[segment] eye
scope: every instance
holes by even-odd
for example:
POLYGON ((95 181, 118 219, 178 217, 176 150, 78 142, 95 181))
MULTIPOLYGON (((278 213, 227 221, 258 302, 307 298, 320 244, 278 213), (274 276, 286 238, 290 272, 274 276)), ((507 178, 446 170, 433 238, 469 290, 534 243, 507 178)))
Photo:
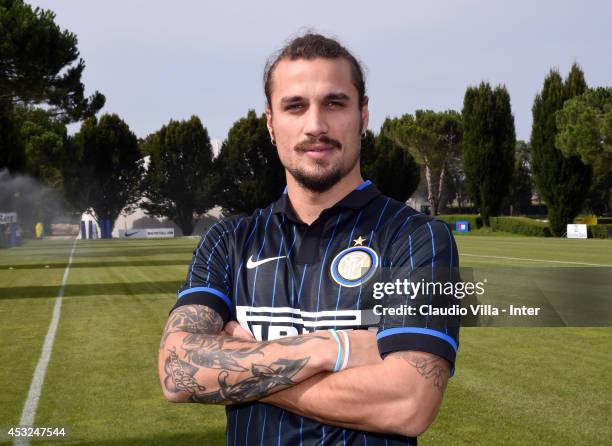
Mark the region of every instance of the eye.
POLYGON ((329 101, 327 104, 328 107, 331 108, 340 108, 344 106, 344 103, 339 101, 329 101))
POLYGON ((290 111, 295 110, 299 110, 303 108, 304 106, 305 105, 298 103, 294 103, 296 104, 290 104, 285 107, 285 110, 289 110, 290 111))

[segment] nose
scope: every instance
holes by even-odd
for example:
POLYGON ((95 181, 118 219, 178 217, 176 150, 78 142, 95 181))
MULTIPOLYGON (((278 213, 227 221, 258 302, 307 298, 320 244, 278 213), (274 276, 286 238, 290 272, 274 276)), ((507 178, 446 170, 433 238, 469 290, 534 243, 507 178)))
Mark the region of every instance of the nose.
POLYGON ((319 137, 319 136, 328 132, 328 127, 325 115, 323 111, 320 107, 316 106, 311 106, 308 110, 305 115, 304 133, 310 137, 315 138, 319 137))

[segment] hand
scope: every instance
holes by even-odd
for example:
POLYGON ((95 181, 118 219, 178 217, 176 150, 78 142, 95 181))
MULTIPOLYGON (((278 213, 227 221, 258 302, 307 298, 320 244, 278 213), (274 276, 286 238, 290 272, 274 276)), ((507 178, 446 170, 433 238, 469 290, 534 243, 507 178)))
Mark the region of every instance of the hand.
POLYGON ((350 345, 350 354, 347 366, 347 368, 357 367, 367 365, 375 365, 383 362, 379 352, 376 338, 376 334, 372 331, 366 330, 348 330, 347 333, 349 335, 350 345))
POLYGON ((236 321, 230 321, 223 327, 223 332, 230 336, 252 340, 256 339, 249 331, 245 329, 236 321))

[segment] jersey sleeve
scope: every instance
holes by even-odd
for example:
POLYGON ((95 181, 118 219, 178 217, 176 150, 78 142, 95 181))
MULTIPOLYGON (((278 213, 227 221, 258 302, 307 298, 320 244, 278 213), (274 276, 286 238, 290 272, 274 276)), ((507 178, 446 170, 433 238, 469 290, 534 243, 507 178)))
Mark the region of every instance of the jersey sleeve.
POLYGON ((413 230, 409 231, 395 238, 390 248, 390 261, 383 275, 385 281, 403 285, 400 293, 384 293, 382 304, 386 311, 381 315, 377 337, 379 350, 382 356, 396 351, 413 350, 431 353, 447 359, 453 372, 458 346, 460 316, 447 315, 451 307, 459 304, 454 292, 454 284, 460 281, 458 270, 458 254, 456 244, 451 231, 444 222, 428 219, 413 230))
POLYGON ((230 277, 230 232, 222 220, 214 225, 203 234, 197 247, 194 251, 192 259, 188 268, 186 280, 177 293, 177 301, 172 310, 181 306, 195 304, 205 305, 215 310, 223 319, 225 324, 230 319, 232 308, 230 277))

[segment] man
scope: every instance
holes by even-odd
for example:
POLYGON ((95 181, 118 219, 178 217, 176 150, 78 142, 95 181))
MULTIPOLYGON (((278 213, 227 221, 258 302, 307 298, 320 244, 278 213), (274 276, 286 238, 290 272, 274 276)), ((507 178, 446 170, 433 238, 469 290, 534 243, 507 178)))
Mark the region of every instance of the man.
POLYGON ((368 124, 368 104, 361 67, 355 58, 336 41, 317 34, 307 34, 293 40, 268 65, 265 73, 266 113, 270 135, 286 171, 287 187, 278 201, 248 217, 223 219, 203 234, 164 331, 159 354, 159 373, 164 395, 170 401, 226 404, 228 444, 320 445, 353 444, 382 445, 416 444, 416 437, 430 425, 438 411, 457 351, 458 320, 391 310, 374 320, 373 306, 394 310, 418 306, 449 307, 455 299, 423 292, 411 297, 390 291, 380 301, 371 291, 376 279, 388 274, 391 284, 405 278, 415 283, 452 277, 447 272, 457 266, 457 250, 447 226, 381 194, 371 182, 363 180, 359 171, 360 139, 368 124))

